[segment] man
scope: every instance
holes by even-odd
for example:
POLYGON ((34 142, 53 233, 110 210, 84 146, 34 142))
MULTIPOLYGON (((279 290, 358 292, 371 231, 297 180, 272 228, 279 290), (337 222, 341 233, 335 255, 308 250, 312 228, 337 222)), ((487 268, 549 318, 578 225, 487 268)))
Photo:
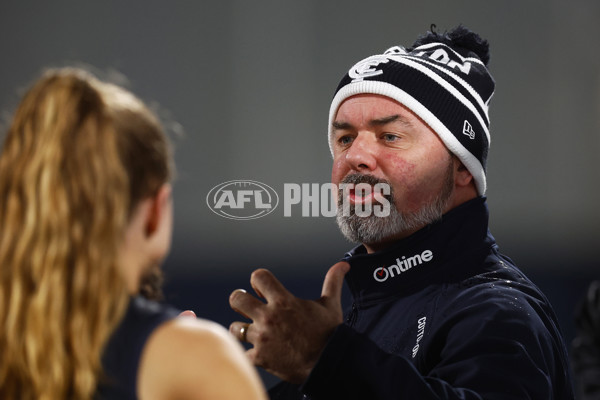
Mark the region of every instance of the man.
MULTIPOLYGON (((250 284, 266 303, 241 290, 231 293, 231 308, 252 319, 252 323, 232 322, 230 332, 255 346, 246 352, 252 361, 285 381, 270 390, 272 399, 573 399, 573 394, 566 350, 553 312, 545 296, 500 252, 488 229, 485 164, 490 141, 488 106, 495 84, 486 67, 489 58, 487 41, 461 26, 445 34, 429 32, 410 48, 394 47, 382 54, 366 58, 352 67, 339 84, 330 109, 329 142, 333 157, 332 182, 336 184, 387 183, 390 187, 390 214, 386 218, 338 212, 338 224, 346 237, 361 244, 330 269, 323 283, 322 297, 314 302, 293 297, 266 269, 253 272, 250 284), (340 300, 344 275, 355 301, 343 321, 340 300)), ((350 210, 377 202, 375 195, 350 190, 340 194, 339 203, 350 202, 350 210)))

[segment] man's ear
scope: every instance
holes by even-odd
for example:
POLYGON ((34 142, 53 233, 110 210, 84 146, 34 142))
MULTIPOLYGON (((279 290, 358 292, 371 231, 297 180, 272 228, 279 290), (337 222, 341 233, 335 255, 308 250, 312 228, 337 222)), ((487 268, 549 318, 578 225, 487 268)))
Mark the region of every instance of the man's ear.
POLYGON ((150 204, 149 205, 146 221, 146 236, 151 236, 159 230, 161 222, 164 221, 164 215, 168 210, 171 199, 172 186, 168 183, 164 183, 159 189, 156 194, 149 199, 150 204))
POLYGON ((464 165, 457 157, 453 157, 454 159, 455 177, 455 181, 456 185, 462 187, 470 185, 472 183, 474 184, 473 176, 464 165))

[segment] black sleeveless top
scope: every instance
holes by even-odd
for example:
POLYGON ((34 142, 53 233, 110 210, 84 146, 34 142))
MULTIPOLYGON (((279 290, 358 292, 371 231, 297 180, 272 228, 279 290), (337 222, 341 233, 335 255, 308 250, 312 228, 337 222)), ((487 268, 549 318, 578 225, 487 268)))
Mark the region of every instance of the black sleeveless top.
POLYGON ((152 332, 161 324, 177 316, 180 312, 168 306, 137 296, 131 299, 124 318, 113 333, 105 349, 102 359, 104 377, 100 379, 95 398, 97 400, 134 400, 138 399, 136 391, 139 362, 145 345, 152 332))

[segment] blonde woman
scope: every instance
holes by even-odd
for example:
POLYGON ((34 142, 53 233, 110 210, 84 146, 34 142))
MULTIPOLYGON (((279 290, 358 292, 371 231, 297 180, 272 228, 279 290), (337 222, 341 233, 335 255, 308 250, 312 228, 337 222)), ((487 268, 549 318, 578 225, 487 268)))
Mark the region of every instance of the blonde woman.
POLYGON ((138 296, 141 276, 161 262, 169 250, 172 224, 171 163, 168 143, 158 121, 139 99, 124 89, 98 80, 89 74, 74 68, 48 71, 26 94, 13 117, 0 157, 0 383, 0 399, 32 399, 264 399, 266 394, 254 369, 247 360, 240 345, 219 325, 203 320, 178 316, 176 311, 138 296))

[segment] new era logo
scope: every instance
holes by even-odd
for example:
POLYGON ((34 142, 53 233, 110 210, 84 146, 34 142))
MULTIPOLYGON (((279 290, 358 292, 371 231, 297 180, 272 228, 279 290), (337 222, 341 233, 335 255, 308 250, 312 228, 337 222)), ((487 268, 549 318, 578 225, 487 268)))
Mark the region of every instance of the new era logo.
POLYGON ((470 123, 466 120, 464 121, 463 130, 463 134, 467 135, 470 139, 475 139, 475 132, 472 127, 470 123))

